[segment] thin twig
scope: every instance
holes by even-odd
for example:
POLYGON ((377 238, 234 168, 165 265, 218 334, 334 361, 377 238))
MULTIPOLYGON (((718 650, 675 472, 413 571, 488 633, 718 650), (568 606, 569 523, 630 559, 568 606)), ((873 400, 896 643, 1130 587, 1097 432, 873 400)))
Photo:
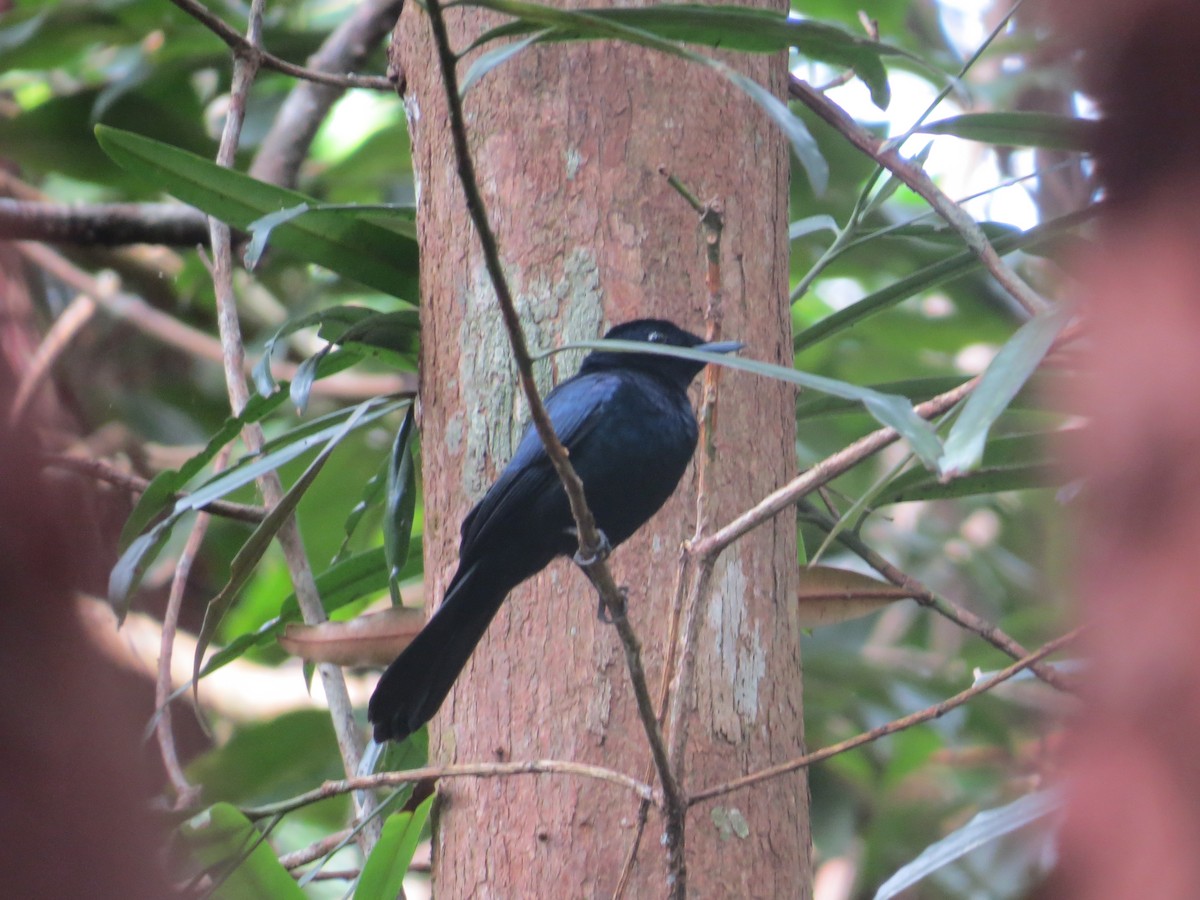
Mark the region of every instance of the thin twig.
POLYGON ((447 778, 484 778, 546 774, 565 775, 603 781, 623 788, 644 799, 656 800, 655 791, 650 785, 618 771, 602 767, 562 760, 545 759, 520 762, 459 764, 444 766, 429 766, 416 769, 379 773, 326 782, 317 788, 283 801, 241 810, 250 819, 260 819, 288 813, 327 798, 353 792, 369 791, 385 787, 398 787, 417 782, 447 778))
MULTIPOLYGON (((141 494, 149 487, 150 481, 119 468, 103 460, 64 454, 55 454, 44 457, 46 467, 74 471, 113 485, 135 494, 141 494)), ((260 523, 267 513, 264 507, 221 500, 216 500, 200 508, 203 512, 222 517, 254 524, 260 523)), ((187 492, 177 492, 171 496, 177 500, 187 496, 187 492)))
MULTIPOLYGON (((853 532, 842 530, 837 533, 836 539, 918 603, 934 611, 968 631, 977 635, 1014 659, 1019 659, 1027 655, 1029 651, 997 626, 980 617, 946 597, 938 595, 919 581, 900 569, 874 550, 853 532)), ((1074 688, 1070 679, 1052 667, 1036 663, 1030 666, 1036 676, 1064 692, 1072 692, 1074 688)), ((804 518, 831 533, 837 522, 809 504, 802 502, 801 511, 804 518)))
MULTIPOLYGON (((885 427, 870 433, 817 463, 723 527, 692 545, 691 550, 694 557, 713 558, 745 534, 766 522, 783 510, 899 439, 899 435, 894 429, 885 427)), ((978 376, 915 407, 916 412, 924 418, 931 418, 947 411, 972 391, 979 382, 978 376)))
POLYGON ((905 159, 896 149, 861 126, 840 107, 803 80, 790 76, 789 95, 807 106, 855 146, 893 174, 924 199, 959 233, 1000 285, 1032 316, 1047 307, 1046 302, 1001 259, 975 220, 938 188, 922 168, 905 159))
POLYGON ((286 869, 294 869, 307 864, 328 855, 332 851, 343 846, 352 833, 352 829, 344 829, 321 838, 308 846, 292 852, 283 854, 279 858, 279 862, 286 869))
POLYGON ((689 806, 802 769, 894 733, 940 717, 951 710, 996 687, 1076 639, 1084 627, 1080 627, 1044 645, 1007 668, 944 701, 860 734, 854 737, 790 761, 717 785, 693 793, 689 799, 689 806))
MULTIPOLYGON (((172 725, 172 711, 170 705, 172 690, 171 665, 178 620, 187 583, 193 563, 202 545, 210 520, 209 515, 202 513, 197 516, 176 565, 163 618, 159 656, 155 687, 155 701, 157 713, 155 733, 164 767, 176 793, 174 808, 178 810, 187 809, 198 799, 200 789, 188 780, 179 762, 172 725)), ((230 444, 221 449, 214 461, 214 471, 225 469, 231 450, 230 444)))
MULTIPOLYGON (((213 278, 227 387, 232 411, 239 415, 249 402, 249 390, 245 378, 245 356, 233 287, 233 268, 230 227, 215 218, 210 218, 210 243, 213 253, 213 278)), ((361 740, 342 672, 336 665, 322 663, 316 667, 322 682, 345 771, 351 776, 359 767, 361 740)), ((296 519, 293 514, 281 526, 278 537, 305 623, 318 624, 327 619, 316 585, 296 519)), ((232 167, 240 137, 249 91, 257 72, 259 55, 235 49, 230 101, 216 161, 219 166, 232 167)), ((358 837, 363 854, 368 856, 379 836, 381 825, 372 814, 375 799, 369 794, 355 794, 356 817, 365 823, 358 837)), ((267 506, 274 507, 281 501, 284 492, 277 472, 265 473, 258 482, 267 506)), ((245 42, 252 48, 260 46, 263 0, 252 0, 245 42)), ((250 423, 243 428, 242 437, 251 453, 260 451, 264 441, 260 426, 250 423)))
MULTIPOLYGON (((173 4, 200 22, 225 43, 236 55, 243 56, 252 61, 255 68, 263 68, 309 81, 341 88, 357 87, 380 91, 393 92, 395 87, 390 79, 381 76, 337 75, 313 70, 287 62, 264 50, 257 42, 249 40, 196 0, 170 0, 173 4)), ((252 15, 250 28, 253 28, 252 15)))
MULTIPOLYGON (((669 758, 673 771, 683 772, 688 729, 684 708, 693 696, 696 656, 695 647, 699 637, 698 623, 706 617, 711 594, 707 589, 709 580, 697 578, 680 611, 684 615, 681 635, 678 621, 674 621, 669 663, 672 668, 678 654, 678 672, 669 667, 664 670, 669 702, 666 731, 669 736, 669 758), (704 592, 696 590, 703 582, 704 592)), ((715 438, 717 427, 717 391, 720 375, 720 366, 708 366, 705 371, 700 417, 702 442, 699 462, 695 531, 688 547, 699 541, 708 530, 710 515, 710 491, 709 478, 715 458, 715 438)), ((723 315, 722 310, 721 239, 723 228, 723 209, 718 202, 710 202, 702 209, 700 222, 706 246, 707 327, 709 340, 719 340, 723 315)))
MULTIPOLYGON (((764 523, 898 439, 899 435, 890 427, 872 432, 816 464, 725 526, 692 545, 691 554, 698 560, 693 593, 699 588, 705 589, 717 557, 724 549, 750 531, 764 523)), ((1014 658, 1020 658, 1024 649, 1002 630, 942 597, 926 604, 1014 658)), ((931 418, 947 411, 970 393, 979 382, 977 377, 916 406, 915 411, 924 418, 931 418)), ((1071 690, 1063 676, 1045 667, 1037 666, 1034 673, 1060 689, 1071 690)), ((905 581, 894 581, 907 589, 911 585, 905 581)))
POLYGON ((490 227, 478 185, 473 159, 470 153, 455 66, 457 61, 450 47, 447 28, 439 0, 427 0, 427 8, 445 90, 450 127, 459 178, 463 188, 468 211, 479 238, 489 276, 495 290, 533 423, 568 496, 579 544, 580 565, 596 587, 617 628, 623 646, 637 706, 664 792, 665 827, 673 896, 686 896, 686 868, 683 853, 683 833, 686 804, 669 763, 640 660, 640 645, 625 616, 623 591, 617 586, 601 553, 602 541, 584 495, 582 482, 568 460, 567 452, 556 435, 535 384, 532 364, 513 298, 503 270, 496 238, 490 227))
MULTIPOLYGON (((281 186, 293 187, 315 135, 333 105, 345 93, 342 87, 305 80, 293 86, 272 121, 270 128, 259 145, 249 169, 250 176, 281 186)), ((306 62, 310 70, 331 73, 359 68, 395 25, 403 6, 403 0, 365 0, 352 8, 349 15, 323 40, 321 46, 306 62)), ((394 87, 403 92, 403 74, 397 70, 394 87)))
POLYGON ((90 321, 96 310, 95 300, 83 293, 77 295, 52 325, 38 346, 21 377, 8 416, 9 425, 15 425, 22 419, 38 389, 48 377, 55 363, 73 339, 90 321))
MULTIPOLYGON (((157 309, 138 296, 122 290, 119 280, 96 277, 84 271, 47 245, 30 241, 15 242, 16 249, 29 261, 69 287, 90 297, 108 314, 129 324, 153 339, 197 358, 219 363, 223 362, 223 349, 219 340, 157 309)), ((353 399, 392 393, 411 394, 417 391, 417 377, 409 372, 380 375, 353 375, 345 371, 313 383, 313 394, 332 398, 353 399)), ((279 380, 293 380, 298 366, 282 362, 273 364, 272 371, 279 380)), ((258 360, 245 360, 245 371, 249 373, 258 360)))
MULTIPOLYGON (((706 246, 706 341, 720 341, 723 326, 721 259, 721 237, 723 229, 723 211, 719 202, 701 203, 690 189, 663 165, 658 170, 698 215, 706 246)), ((680 635, 690 557, 686 550, 681 550, 664 645, 666 649, 656 707, 657 726, 669 737, 668 761, 677 778, 682 779, 684 742, 675 741, 676 722, 666 725, 677 656, 680 648, 680 635)), ((699 450, 697 461, 696 523, 692 541, 698 540, 709 525, 709 478, 715 457, 715 444, 719 367, 711 366, 705 369, 699 415, 699 450)), ((613 899, 619 900, 628 888, 648 816, 648 803, 644 800, 639 806, 634 832, 614 890, 613 899)), ((685 692, 690 691, 690 683, 680 685, 685 692)))

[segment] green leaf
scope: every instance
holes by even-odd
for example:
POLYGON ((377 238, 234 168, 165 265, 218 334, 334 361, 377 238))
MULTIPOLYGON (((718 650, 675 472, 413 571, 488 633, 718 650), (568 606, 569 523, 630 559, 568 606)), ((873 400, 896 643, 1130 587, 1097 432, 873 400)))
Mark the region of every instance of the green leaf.
MULTIPOLYGON (((857 221, 861 221, 883 206, 896 192, 905 183, 893 172, 889 172, 886 181, 875 193, 857 217, 857 221)), ((933 142, 928 142, 921 150, 908 159, 909 163, 919 169, 923 170, 933 146, 933 142)))
MULTIPOLYGON (((97 125, 96 138, 106 153, 118 164, 173 195, 243 231, 263 216, 305 204, 320 205, 304 194, 270 185, 178 148, 133 133, 97 125)), ((272 229, 273 243, 301 260, 310 261, 385 293, 415 301, 419 296, 417 243, 362 216, 349 216, 312 210, 272 229)))
POLYGON ((983 467, 944 484, 923 469, 910 470, 895 480, 873 503, 878 508, 889 504, 924 500, 935 500, 995 494, 1001 492, 1049 487, 1062 481, 1060 468, 1046 462, 1021 466, 983 467))
POLYGON ((136 536, 174 501, 174 495, 180 491, 213 460, 223 447, 236 438, 247 424, 258 422, 279 407, 286 398, 282 393, 272 395, 266 391, 263 396, 251 397, 241 415, 227 418, 201 451, 190 458, 178 469, 161 471, 151 482, 138 501, 123 527, 119 546, 126 549, 136 536))
MULTIPOLYGON (((910 297, 980 268, 982 264, 972 250, 965 250, 948 258, 924 267, 911 275, 828 316, 796 335, 792 346, 796 353, 853 326, 874 315, 893 306, 910 297)), ((1054 219, 1021 233, 995 240, 993 246, 997 253, 1004 254, 1023 249, 1055 238, 1098 215, 1102 207, 1097 204, 1054 219)))
POLYGON ((890 900, 934 872, 972 851, 1058 811, 1064 804, 1062 793, 1057 790, 1045 790, 1027 795, 1003 807, 978 813, 965 825, 925 849, 919 856, 892 875, 876 892, 873 900, 890 900))
MULTIPOLYGON (((771 53, 793 47, 802 56, 838 67, 851 69, 866 83, 877 106, 886 110, 889 98, 887 78, 882 62, 883 56, 902 56, 921 63, 901 49, 854 34, 834 24, 791 18, 779 11, 724 5, 679 4, 641 7, 585 7, 574 10, 606 24, 614 24, 655 36, 663 40, 750 53, 771 53)), ((504 37, 526 34, 539 28, 532 15, 510 10, 509 14, 518 16, 518 21, 501 26, 482 36, 473 47, 504 37)), ((578 40, 609 36, 596 33, 595 27, 576 22, 562 24, 551 30, 544 40, 578 40)), ((463 4, 497 8, 488 2, 470 0, 463 4)))
POLYGON ((373 851, 364 864, 354 895, 355 900, 390 900, 398 896, 430 812, 435 796, 431 795, 412 812, 401 812, 391 815, 384 823, 381 836, 373 851))
POLYGON ((317 216, 344 217, 350 220, 362 219, 382 226, 401 236, 416 241, 416 234, 413 225, 414 211, 412 207, 395 205, 330 204, 305 202, 261 217, 246 226, 253 238, 244 253, 244 261, 247 268, 253 270, 257 265, 269 242, 271 234, 276 227, 308 214, 317 216))
MULTIPOLYGON (((336 739, 327 710, 301 709, 280 714, 268 719, 239 723, 225 742, 189 762, 186 772, 190 781, 204 786, 208 801, 230 802, 243 808, 278 801, 309 789, 314 783, 344 775, 336 739)), ((344 809, 349 806, 348 798, 341 798, 330 805, 336 809, 344 809)))
POLYGON ((193 667, 193 681, 197 678, 203 662, 203 657, 221 619, 235 600, 277 532, 293 513, 300 500, 334 450, 368 412, 371 400, 359 405, 340 427, 329 438, 326 444, 302 474, 256 528, 236 555, 232 563, 229 581, 207 606, 197 642, 193 667))
POLYGON ((911 403, 904 397, 886 394, 845 382, 764 362, 686 348, 632 341, 598 340, 570 343, 534 356, 539 358, 568 349, 583 349, 656 354, 704 362, 794 384, 817 391, 861 403, 868 412, 882 424, 893 428, 906 440, 913 451, 929 467, 933 469, 941 455, 941 441, 929 423, 917 415, 911 403))
MULTIPOLYGON (((324 610, 329 614, 357 600, 374 595, 388 586, 388 572, 383 548, 379 547, 344 559, 315 577, 324 610)), ((288 624, 303 621, 294 593, 282 603, 280 614, 250 633, 241 635, 211 656, 198 674, 197 678, 203 678, 239 658, 252 649, 273 644, 288 624)), ((182 694, 192 682, 175 691, 182 694)))
POLYGON ((761 107, 783 132, 808 177, 813 193, 818 196, 823 195, 828 186, 829 167, 817 144, 802 119, 791 112, 785 103, 757 82, 715 60, 708 60, 708 65, 724 75, 732 83, 737 86, 761 107))
MULTIPOLYGON (((902 395, 915 404, 956 388, 968 380, 965 376, 953 375, 911 379, 867 385, 870 389, 884 393, 902 395)), ((805 393, 798 396, 796 407, 797 421, 821 417, 863 412, 860 404, 852 400, 826 395, 805 393)))
MULTIPOLYGON (((463 0, 463 5, 476 6, 512 16, 537 29, 551 30, 562 39, 601 39, 622 40, 705 65, 719 73, 757 103, 783 130, 805 170, 815 193, 823 193, 828 181, 828 166, 802 120, 792 114, 785 104, 760 85, 721 62, 686 49, 680 44, 639 27, 622 22, 619 16, 604 14, 599 11, 574 11, 558 9, 520 0, 463 0)), ((492 30, 473 46, 497 37, 497 30, 492 30)))
POLYGON ((256 267, 267 247, 271 232, 278 225, 284 224, 295 219, 313 207, 307 202, 280 210, 261 217, 250 223, 247 227, 252 239, 243 253, 243 261, 247 269, 253 271, 256 267))
POLYGON ((989 440, 979 469, 945 483, 925 469, 910 469, 895 477, 879 493, 871 505, 879 507, 893 503, 994 494, 998 492, 1044 488, 1064 483, 1069 477, 1061 466, 1056 464, 1049 450, 1051 443, 1063 436, 1061 430, 1006 436, 989 440))
POLYGON ((202 868, 212 870, 217 886, 208 896, 233 900, 251 897, 291 898, 303 900, 305 896, 290 874, 282 865, 260 831, 231 804, 218 803, 187 820, 180 829, 180 835, 185 845, 202 868))
POLYGON ((946 481, 978 465, 991 426, 1036 369, 1069 319, 1069 312, 1061 307, 1039 314, 1021 327, 996 355, 969 397, 946 439, 944 452, 938 463, 939 474, 946 481))
POLYGON ((553 30, 548 29, 535 32, 521 39, 484 53, 476 58, 463 78, 459 89, 460 97, 465 97, 470 88, 488 73, 536 42, 540 41, 553 34, 553 30))
MULTIPOLYGON (((329 440, 343 428, 346 419, 357 416, 357 408, 341 409, 304 424, 266 443, 260 454, 246 458, 198 487, 193 492, 178 502, 173 514, 198 508, 256 480, 260 476, 276 469, 329 440)), ((383 398, 373 398, 362 405, 369 406, 369 412, 362 416, 361 424, 366 425, 402 408, 412 401, 383 398)))
MULTIPOLYGON (((963 244, 963 239, 960 233, 944 222, 916 222, 892 226, 865 234, 860 240, 860 243, 879 238, 900 238, 961 248, 963 244)), ((977 223, 988 239, 994 243, 1001 239, 1019 236, 1023 233, 1019 228, 1005 223, 985 221, 977 223)))
POLYGON ((291 319, 282 326, 265 342, 263 355, 253 371, 253 377, 259 393, 266 395, 274 392, 277 386, 270 369, 270 360, 277 343, 284 338, 302 329, 319 325, 323 334, 326 327, 341 326, 343 330, 378 313, 369 307, 350 305, 339 305, 325 308, 310 314, 291 319))
POLYGON ((1092 120, 1039 112, 985 112, 964 114, 921 125, 916 131, 922 133, 949 135, 1000 146, 1028 146, 1084 153, 1092 152, 1095 146, 1098 123, 1092 120))
POLYGON ((343 539, 330 565, 336 565, 348 557, 351 541, 367 511, 379 502, 380 498, 384 495, 388 478, 389 460, 385 460, 380 467, 366 482, 363 486, 360 498, 348 514, 343 526, 343 539))
POLYGON ((418 348, 419 330, 419 312, 414 308, 384 312, 376 312, 359 320, 338 332, 331 332, 327 325, 322 326, 321 335, 334 343, 345 345, 357 344, 375 351, 383 351, 400 356, 414 354, 418 348))
POLYGON ((412 439, 415 432, 415 420, 414 407, 410 406, 394 440, 388 471, 386 509, 384 524, 384 545, 389 571, 389 584, 394 605, 400 605, 398 577, 408 558, 415 513, 416 493, 415 468, 412 451, 412 439))
POLYGON ((113 608, 119 623, 123 623, 128 611, 133 594, 137 589, 149 567, 165 546, 171 531, 178 517, 173 516, 131 542, 110 572, 108 586, 108 601, 113 608))
POLYGON ((833 217, 827 214, 818 214, 789 223, 789 241, 794 241, 803 236, 820 231, 829 231, 836 234, 840 229, 833 217))

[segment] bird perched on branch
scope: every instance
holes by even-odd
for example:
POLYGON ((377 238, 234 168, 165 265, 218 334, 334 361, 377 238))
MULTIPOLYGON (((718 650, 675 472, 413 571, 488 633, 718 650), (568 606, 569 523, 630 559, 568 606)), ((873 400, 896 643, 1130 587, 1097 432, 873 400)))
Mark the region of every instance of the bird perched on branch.
MULTIPOLYGON (((402 740, 434 716, 508 593, 560 556, 577 554, 578 543, 566 493, 534 427, 528 426, 511 462, 462 523, 459 566, 435 615, 382 676, 368 704, 375 741, 402 740)), ((663 505, 677 486, 695 450, 699 428, 686 391, 705 363, 662 355, 601 350, 588 354, 576 375, 560 384, 544 399, 549 418, 583 484, 586 501, 610 547, 624 542, 663 505)), ((643 319, 617 325, 604 338, 726 353, 742 346, 734 342, 708 343, 665 320, 643 319)))

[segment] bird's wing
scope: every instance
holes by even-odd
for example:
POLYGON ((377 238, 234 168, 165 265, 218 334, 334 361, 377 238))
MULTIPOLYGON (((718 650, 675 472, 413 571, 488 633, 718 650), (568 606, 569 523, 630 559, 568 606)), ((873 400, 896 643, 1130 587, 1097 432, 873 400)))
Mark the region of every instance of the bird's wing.
MULTIPOLYGON (((476 542, 492 527, 510 528, 513 521, 521 519, 518 511, 528 507, 547 490, 558 489, 558 477, 551 464, 536 430, 531 423, 526 429, 514 455, 497 480, 463 521, 460 557, 467 558, 476 542)), ((609 401, 619 386, 619 379, 607 373, 593 373, 566 380, 545 397, 545 405, 556 434, 569 452, 575 451, 586 437, 603 419, 602 407, 609 401)))

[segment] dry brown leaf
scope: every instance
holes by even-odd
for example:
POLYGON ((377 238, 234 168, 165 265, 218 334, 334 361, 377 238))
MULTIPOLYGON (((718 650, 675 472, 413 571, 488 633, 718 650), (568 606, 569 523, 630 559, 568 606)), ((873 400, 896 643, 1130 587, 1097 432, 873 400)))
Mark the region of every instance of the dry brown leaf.
POLYGON ((801 628, 813 628, 827 626, 865 616, 897 600, 912 597, 911 592, 891 584, 854 571, 827 566, 813 566, 802 570, 798 595, 798 608, 801 628))
POLYGON ((313 626, 296 624, 288 625, 278 643, 288 652, 310 662, 328 662, 344 666, 385 665, 391 662, 411 641, 424 626, 426 619, 422 609, 411 607, 394 607, 380 612, 363 615, 346 622, 327 622, 313 626))

